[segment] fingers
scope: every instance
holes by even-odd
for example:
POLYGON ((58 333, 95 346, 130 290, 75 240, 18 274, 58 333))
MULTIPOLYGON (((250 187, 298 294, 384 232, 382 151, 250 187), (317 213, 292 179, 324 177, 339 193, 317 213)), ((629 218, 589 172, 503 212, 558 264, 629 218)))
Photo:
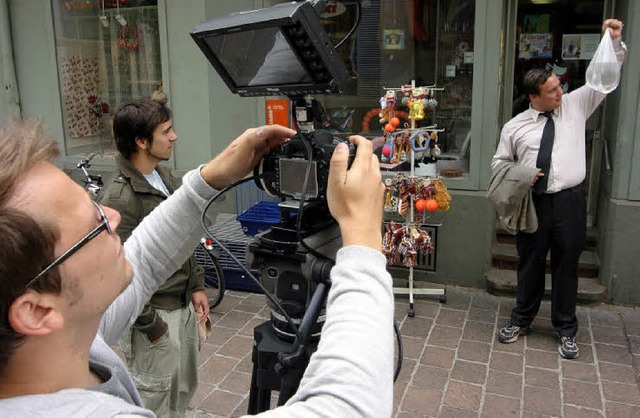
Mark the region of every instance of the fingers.
POLYGON ((373 147, 372 142, 363 137, 358 135, 354 135, 349 138, 350 142, 356 145, 357 149, 355 158, 352 167, 356 168, 359 167, 369 167, 371 163, 371 157, 373 154, 373 147))
POLYGON ((624 25, 622 21, 615 19, 607 19, 603 22, 602 29, 603 34, 605 30, 610 29, 610 32, 612 39, 616 39, 621 36, 622 28, 624 25))
POLYGON ((336 147, 332 156, 330 163, 330 167, 328 181, 329 185, 333 184, 334 185, 343 184, 346 179, 348 164, 349 149, 347 145, 343 143, 339 143, 336 147))

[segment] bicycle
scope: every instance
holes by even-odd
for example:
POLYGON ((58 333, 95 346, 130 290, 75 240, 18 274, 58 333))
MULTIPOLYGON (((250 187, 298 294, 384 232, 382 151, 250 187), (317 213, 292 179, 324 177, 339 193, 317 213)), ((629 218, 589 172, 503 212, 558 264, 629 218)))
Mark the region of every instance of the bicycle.
POLYGON ((84 176, 81 180, 84 184, 84 189, 91 194, 94 199, 97 197, 100 191, 104 184, 101 175, 94 175, 90 174, 87 170, 91 165, 91 161, 96 155, 95 153, 91 153, 90 155, 85 158, 81 159, 79 163, 77 164, 77 168, 81 170, 84 176))
MULTIPOLYGON (((210 310, 221 304, 225 290, 224 274, 219 262, 219 252, 213 247, 213 243, 209 240, 203 238, 200 245, 196 248, 196 261, 203 258, 201 253, 205 252, 206 258, 198 263, 205 269, 205 290, 209 303, 210 310)), ((84 189, 91 194, 94 199, 96 198, 104 185, 101 175, 93 175, 89 173, 87 169, 91 167, 91 161, 96 155, 92 153, 85 158, 81 159, 76 167, 82 171, 84 178, 80 180, 84 183, 84 189)))

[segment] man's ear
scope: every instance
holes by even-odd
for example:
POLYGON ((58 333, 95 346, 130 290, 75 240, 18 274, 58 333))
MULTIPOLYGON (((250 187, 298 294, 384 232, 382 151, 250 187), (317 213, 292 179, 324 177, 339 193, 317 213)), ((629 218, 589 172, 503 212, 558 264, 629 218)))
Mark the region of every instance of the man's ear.
POLYGON ((147 138, 141 137, 140 138, 139 136, 135 138, 135 143, 138 149, 147 149, 149 146, 149 142, 147 138))
POLYGON ((63 328, 64 324, 63 316, 58 307, 56 300, 59 296, 51 294, 42 294, 32 291, 28 291, 14 300, 9 308, 8 317, 9 322, 14 331, 25 336, 40 336, 50 334, 63 328))

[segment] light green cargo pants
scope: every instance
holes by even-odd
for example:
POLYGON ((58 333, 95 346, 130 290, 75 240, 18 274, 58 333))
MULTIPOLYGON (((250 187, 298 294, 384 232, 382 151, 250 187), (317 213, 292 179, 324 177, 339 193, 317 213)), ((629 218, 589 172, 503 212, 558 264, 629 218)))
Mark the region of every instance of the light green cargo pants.
POLYGON ((171 311, 157 310, 158 314, 168 324, 168 330, 154 346, 145 335, 133 327, 122 336, 121 347, 126 359, 127 365, 145 406, 155 412, 158 417, 183 417, 197 387, 197 370, 199 362, 197 322, 193 306, 191 302, 187 308, 171 311))

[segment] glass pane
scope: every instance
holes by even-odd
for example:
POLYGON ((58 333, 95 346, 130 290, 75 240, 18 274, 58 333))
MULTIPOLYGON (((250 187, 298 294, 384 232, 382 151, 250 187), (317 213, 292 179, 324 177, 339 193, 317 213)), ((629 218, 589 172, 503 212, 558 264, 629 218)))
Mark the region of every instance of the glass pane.
POLYGON ((158 23, 157 0, 60 1, 52 0, 58 71, 61 90, 66 155, 71 155, 89 152, 108 153, 115 152, 111 127, 113 111, 121 104, 134 98, 149 97, 161 97, 162 81, 158 23))
MULTIPOLYGON (((384 145, 384 122, 380 123, 381 101, 390 88, 396 90, 396 105, 402 124, 409 124, 410 110, 403 102, 405 88, 414 81, 416 86, 431 87, 424 90, 431 93, 426 98, 436 100, 424 109, 425 117, 415 122, 417 127, 436 126, 445 130, 438 133, 438 147, 442 154, 437 157, 437 173, 446 168, 459 173, 468 171, 470 142, 474 40, 475 0, 440 0, 435 1, 373 0, 361 3, 360 21, 355 34, 337 49, 354 81, 347 94, 316 97, 321 101, 330 120, 329 127, 338 131, 360 133, 384 145)), ((353 27, 357 13, 356 2, 351 0, 329 0, 321 21, 336 46, 353 27)), ((393 170, 409 170, 411 164, 407 162, 393 170)), ((427 151, 417 159, 419 165, 429 156, 427 151)), ((269 4, 282 3, 282 1, 273 1, 269 4)))

